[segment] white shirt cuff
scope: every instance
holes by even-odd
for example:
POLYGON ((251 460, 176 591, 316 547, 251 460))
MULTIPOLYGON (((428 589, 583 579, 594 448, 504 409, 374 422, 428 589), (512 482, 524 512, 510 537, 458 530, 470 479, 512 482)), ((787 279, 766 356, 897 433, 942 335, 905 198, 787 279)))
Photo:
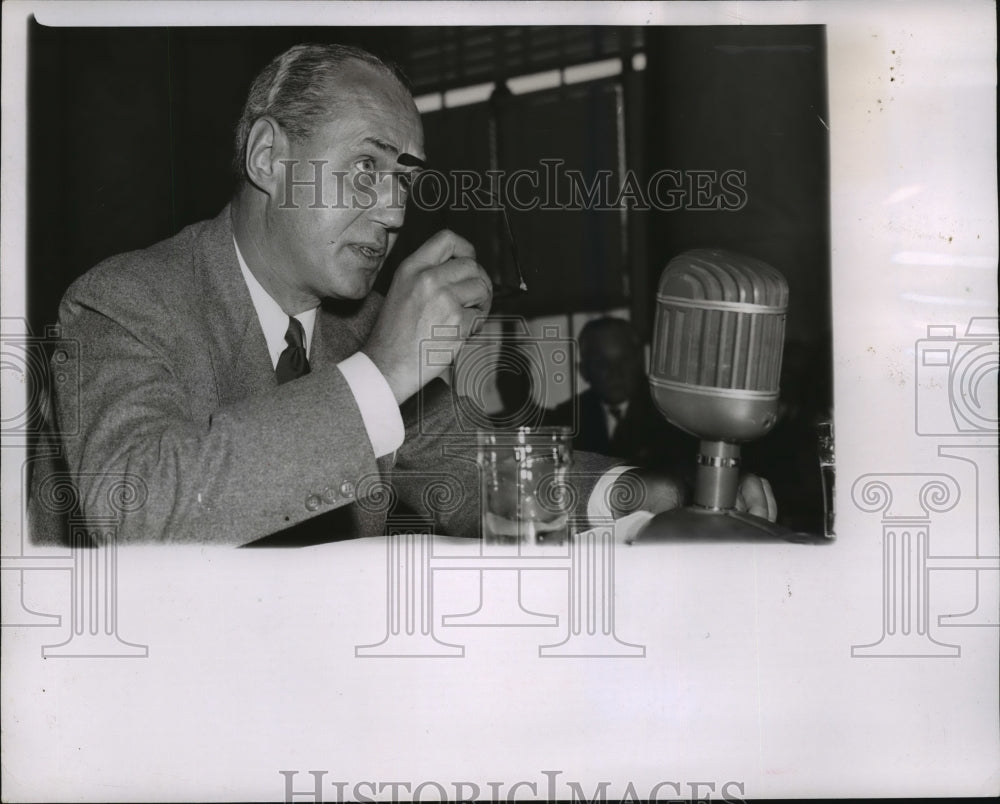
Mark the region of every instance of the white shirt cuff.
POLYGON ((611 487, 621 474, 637 467, 629 466, 618 466, 607 471, 597 482, 588 500, 587 507, 587 515, 589 522, 593 525, 603 522, 607 522, 614 519, 614 515, 608 503, 611 487))
POLYGON ((405 433, 402 417, 393 392, 382 374, 369 357, 362 352, 358 352, 339 363, 338 367, 348 384, 357 403, 376 458, 382 457, 395 451, 403 444, 405 433))

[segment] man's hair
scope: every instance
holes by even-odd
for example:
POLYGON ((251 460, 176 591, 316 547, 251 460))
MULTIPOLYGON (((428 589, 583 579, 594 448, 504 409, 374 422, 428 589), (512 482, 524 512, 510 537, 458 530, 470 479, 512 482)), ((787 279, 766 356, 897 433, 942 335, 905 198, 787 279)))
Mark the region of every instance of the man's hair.
POLYGON ((610 316, 605 316, 587 322, 581 330, 578 339, 581 360, 585 359, 586 355, 590 354, 595 344, 608 335, 621 337, 625 340, 639 353, 642 348, 641 341, 637 333, 630 323, 624 319, 610 316))
POLYGON ((235 143, 233 169, 239 178, 245 177, 248 136, 254 123, 263 116, 272 116, 292 138, 300 140, 309 137, 319 125, 328 120, 331 112, 331 84, 339 69, 349 62, 360 62, 396 79, 402 88, 409 92, 408 81, 396 66, 358 47, 335 44, 300 44, 290 48, 272 60, 254 79, 235 131, 235 143))

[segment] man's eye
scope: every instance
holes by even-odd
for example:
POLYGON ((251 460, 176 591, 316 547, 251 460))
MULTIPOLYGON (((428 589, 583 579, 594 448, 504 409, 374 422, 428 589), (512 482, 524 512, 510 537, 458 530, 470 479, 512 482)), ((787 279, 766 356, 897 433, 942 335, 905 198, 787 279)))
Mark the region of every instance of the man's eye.
POLYGON ((361 172, 368 173, 374 173, 376 168, 375 160, 369 157, 365 157, 357 161, 355 165, 361 172))

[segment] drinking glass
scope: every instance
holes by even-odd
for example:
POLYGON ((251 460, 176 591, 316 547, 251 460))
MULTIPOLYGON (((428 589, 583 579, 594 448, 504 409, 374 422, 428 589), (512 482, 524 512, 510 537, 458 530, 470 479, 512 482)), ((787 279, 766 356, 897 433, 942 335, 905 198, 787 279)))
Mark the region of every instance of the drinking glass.
POLYGON ((574 495, 567 476, 572 463, 572 441, 570 427, 522 427, 515 430, 479 431, 477 460, 481 471, 481 518, 483 539, 489 544, 549 545, 565 543, 568 538, 574 495))

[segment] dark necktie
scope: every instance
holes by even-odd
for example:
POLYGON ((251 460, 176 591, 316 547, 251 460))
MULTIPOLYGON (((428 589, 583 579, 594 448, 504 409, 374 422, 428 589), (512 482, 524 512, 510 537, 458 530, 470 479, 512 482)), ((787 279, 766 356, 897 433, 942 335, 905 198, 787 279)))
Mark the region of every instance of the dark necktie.
POLYGON ((285 335, 285 340, 288 345, 279 357, 275 372, 279 385, 302 376, 308 374, 310 370, 306 353, 304 331, 302 325, 297 319, 290 317, 288 328, 285 335))

